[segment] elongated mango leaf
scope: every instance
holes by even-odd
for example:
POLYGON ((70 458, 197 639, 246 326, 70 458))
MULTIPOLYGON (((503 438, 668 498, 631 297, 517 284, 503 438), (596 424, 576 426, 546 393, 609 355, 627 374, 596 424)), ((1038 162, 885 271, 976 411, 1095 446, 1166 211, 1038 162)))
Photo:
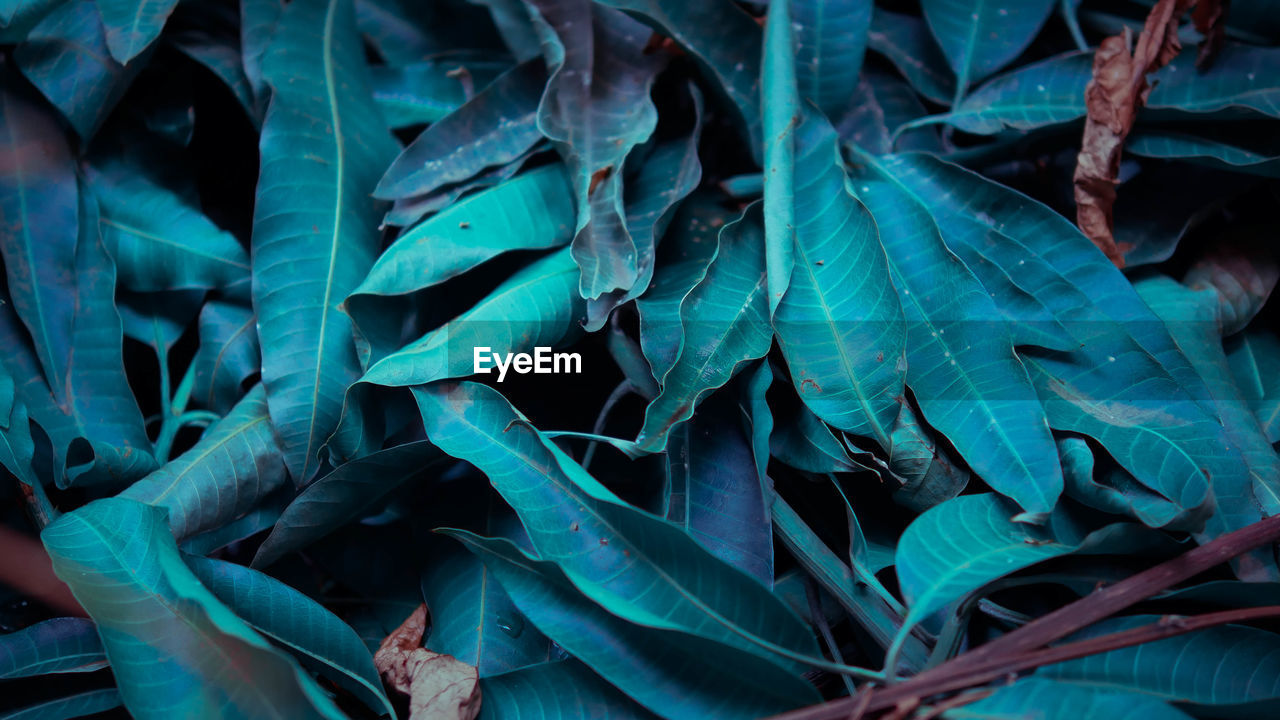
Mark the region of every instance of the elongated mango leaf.
POLYGON ((1240 393, 1246 399, 1271 443, 1280 442, 1280 388, 1277 384, 1280 374, 1280 340, 1271 332, 1260 330, 1250 330, 1227 341, 1226 350, 1228 362, 1240 393))
POLYGON ((943 55, 930 33, 930 29, 924 20, 913 16, 886 11, 875 7, 868 35, 868 48, 888 59, 917 92, 932 102, 942 105, 950 105, 956 92, 956 79, 949 67, 947 57, 943 55))
POLYGON ((302 593, 263 573, 230 562, 187 555, 182 559, 203 585, 252 628, 281 644, 297 655, 300 660, 354 693, 375 711, 394 718, 395 712, 384 691, 370 652, 353 630, 335 615, 302 593))
POLYGON ((1027 373, 1013 352, 1012 338, 1000 322, 992 323, 999 311, 976 277, 945 246, 936 223, 923 206, 886 171, 876 171, 874 177, 861 177, 855 184, 859 196, 876 218, 894 285, 898 289, 907 324, 906 383, 913 390, 926 421, 945 435, 978 476, 1035 516, 1051 512, 1062 489, 1062 476, 1049 426, 1027 373))
POLYGON ((220 413, 227 413, 240 398, 243 382, 260 369, 260 354, 254 313, 251 309, 220 301, 210 301, 200 311, 199 324, 200 345, 192 361, 194 377, 191 395, 201 406, 220 413))
POLYGON ((777 665, 754 654, 677 631, 633 625, 609 613, 579 592, 556 564, 532 558, 507 541, 483 538, 461 530, 449 533, 481 557, 529 620, 566 650, 638 702, 665 717, 693 718, 708 717, 754 718, 813 702, 817 694, 806 682, 777 665), (694 689, 709 673, 726 692, 702 693, 694 689))
POLYGON ((45 16, 65 0, 5 0, 0 6, 0 41, 7 44, 21 42, 32 28, 45 16))
POLYGON ((642 24, 615 10, 583 0, 529 0, 550 76, 538 110, 538 130, 556 144, 568 165, 577 213, 572 255, 581 269, 580 292, 585 299, 594 299, 616 290, 629 291, 638 280, 638 252, 625 224, 622 203, 622 164, 632 148, 648 139, 656 126, 657 113, 648 93, 662 64, 662 57, 643 53, 649 34, 642 24))
POLYGON ((374 99, 390 127, 397 129, 439 121, 470 100, 469 88, 486 89, 493 80, 512 67, 509 62, 489 60, 468 54, 434 58, 406 65, 390 66, 376 66, 371 69, 371 83, 374 99))
POLYGON ((1019 680, 1010 685, 997 688, 994 693, 975 702, 945 711, 941 717, 951 720, 1017 720, 1033 715, 1041 720, 1103 720, 1117 716, 1136 715, 1153 720, 1189 720, 1190 716, 1157 699, 1137 693, 1065 682, 1056 682, 1036 677, 1019 680))
POLYGON ((106 34, 106 43, 112 57, 122 65, 127 64, 159 37, 166 21, 179 0, 95 0, 106 34))
POLYGON ((813 637, 796 616, 754 580, 711 556, 683 531, 659 519, 625 505, 568 458, 560 454, 495 391, 473 383, 438 383, 413 390, 423 412, 428 437, 444 451, 478 466, 520 516, 541 558, 557 563, 576 588, 620 618, 649 626, 683 631, 769 657, 815 656, 818 651, 813 637), (637 587, 650 588, 636 595, 637 587))
POLYGON ((10 679, 52 673, 68 673, 91 672, 107 666, 102 644, 93 622, 85 618, 63 617, 44 621, 15 632, 0 635, 0 679, 10 679))
POLYGON ((286 483, 288 478, 280 451, 272 434, 265 392, 259 384, 239 402, 227 416, 212 426, 195 446, 168 464, 127 488, 120 496, 155 506, 167 508, 170 525, 175 537, 181 540, 201 532, 222 526, 254 508, 265 496, 286 483))
POLYGON ((987 0, 922 0, 922 10, 931 30, 956 77, 956 94, 961 95, 972 82, 979 81, 1009 63, 1029 46, 1054 8, 1054 0, 1026 0, 1014 3, 998 3, 987 0))
POLYGON ((245 718, 268 716, 340 718, 344 716, 313 680, 286 655, 280 653, 205 589, 181 560, 170 532, 164 510, 122 498, 98 500, 63 516, 45 528, 41 536, 56 571, 96 623, 125 707, 137 718, 163 718, 201 714, 214 708, 222 717, 245 718))
POLYGON ((661 452, 665 447, 671 430, 690 418, 704 395, 724 385, 749 361, 764 356, 770 347, 764 244, 760 231, 759 206, 755 204, 743 217, 724 227, 720 234, 717 254, 708 267, 705 276, 685 297, 680 308, 683 341, 674 363, 661 380, 661 393, 646 407, 644 423, 636 440, 637 447, 644 452, 661 452))
POLYGON ((1232 335, 1244 329, 1262 310, 1280 280, 1280 266, 1267 252, 1263 234, 1259 228, 1242 228, 1223 238, 1220 243, 1197 260, 1183 278, 1183 284, 1195 290, 1211 290, 1216 297, 1217 319, 1222 337, 1232 335))
POLYGON ((768 438, 767 446, 773 457, 794 468, 811 473, 851 472, 866 469, 851 457, 845 447, 828 426, 803 404, 799 404, 793 412, 775 412, 774 428, 768 438))
POLYGON ((187 289, 218 289, 228 287, 249 277, 249 256, 233 236, 217 226, 186 199, 155 182, 142 167, 121 158, 107 158, 89 167, 87 175, 89 188, 98 200, 102 239, 117 264, 119 282, 131 291, 148 292, 187 289))
MULTIPOLYGON (((1268 701, 1272 711, 1280 693, 1280 636, 1260 629, 1235 625, 1226 625, 1207 628, 1190 633, 1136 646, 1115 650, 1040 668, 1035 676, 1071 682, 1106 682, 1108 686, 1132 691, 1198 707, 1212 706, 1230 713, 1231 706, 1268 701)), ((1126 630, 1160 621, 1160 616, 1138 616, 1103 620, 1070 637, 1075 640, 1126 630)), ((1259 707, 1257 717, 1265 717, 1268 713, 1259 707)))
POLYGON ((1133 133, 1126 141, 1125 150, 1139 156, 1162 159, 1187 159, 1207 166, 1269 177, 1280 177, 1280 149, 1263 138, 1263 142, 1250 142, 1249 138, 1236 136, 1232 139, 1155 129, 1148 129, 1133 133))
POLYGON ((240 0, 240 45, 245 76, 253 92, 258 118, 264 117, 268 100, 270 96, 270 88, 263 74, 262 63, 283 7, 283 0, 240 0))
POLYGON ((797 153, 796 144, 796 124, 804 117, 799 92, 795 60, 796 48, 795 31, 790 15, 791 2, 771 5, 766 21, 762 69, 763 192, 763 210, 769 317, 774 317, 789 285, 796 260, 797 224, 796 202, 802 198, 795 186, 797 153))
POLYGON ((481 680, 480 685, 483 698, 479 718, 483 720, 545 720, 553 717, 559 720, 652 720, 658 717, 636 704, 615 688, 591 672, 585 665, 572 659, 542 664, 481 680))
POLYGON ((903 481, 903 486, 893 493, 895 502, 921 512, 952 498, 964 490, 969 481, 969 472, 954 456, 948 446, 940 443, 931 430, 926 426, 910 403, 904 401, 902 405, 892 433, 889 466, 892 472, 903 481))
POLYGON ((427 194, 445 185, 465 180, 489 166, 507 163, 523 154, 540 139, 536 120, 539 99, 546 81, 545 65, 539 60, 530 60, 503 74, 476 96, 425 130, 386 168, 374 191, 376 198, 398 199, 427 194))
POLYGON ((103 28, 92 0, 72 0, 56 7, 33 28, 25 40, 14 52, 14 60, 24 76, 59 110, 83 140, 89 140, 123 95, 144 63, 139 61, 124 67, 111 58, 103 28))
POLYGON ((114 688, 87 691, 31 705, 0 715, 3 720, 66 720, 107 711, 122 705, 120 693, 114 688))
POLYGON ((359 364, 352 342, 350 319, 337 308, 370 268, 379 247, 379 206, 368 195, 396 147, 369 97, 361 43, 355 28, 351 0, 301 0, 290 4, 282 15, 262 71, 274 91, 260 141, 261 160, 253 232, 253 296, 263 357, 262 374, 271 414, 290 472, 297 482, 307 482, 318 469, 318 450, 339 422, 344 388, 357 377, 359 364), (298 186, 298 177, 307 177, 307 186, 298 186))
POLYGON ((848 143, 874 155, 890 153, 897 147, 904 151, 917 151, 937 152, 943 148, 935 128, 920 128, 908 131, 894 141, 896 128, 927 114, 924 106, 908 84, 887 72, 875 67, 866 67, 859 77, 846 112, 832 119, 843 143, 848 143))
POLYGON ((169 38, 173 46, 215 75, 238 100, 256 129, 260 122, 253 91, 245 73, 239 38, 231 27, 231 32, 225 33, 214 30, 190 29, 175 33, 169 38))
POLYGON ((390 494, 407 482, 422 475, 429 462, 438 453, 428 442, 420 441, 390 448, 344 464, 309 485, 285 509, 269 535, 259 547, 253 561, 254 567, 266 567, 285 555, 309 545, 347 522, 357 519, 374 508, 390 494))
POLYGON ((858 0, 799 0, 791 4, 792 21, 795 26, 795 61, 799 94, 812 102, 833 121, 842 116, 852 103, 860 72, 872 15, 872 4, 858 0))
POLYGON ((902 307, 892 284, 876 225, 867 209, 849 193, 834 131, 824 119, 810 115, 797 130, 796 215, 800 222, 796 229, 795 262, 788 289, 774 316, 774 327, 798 394, 818 417, 840 430, 874 439, 884 449, 890 446, 889 436, 903 386, 905 338, 902 307))

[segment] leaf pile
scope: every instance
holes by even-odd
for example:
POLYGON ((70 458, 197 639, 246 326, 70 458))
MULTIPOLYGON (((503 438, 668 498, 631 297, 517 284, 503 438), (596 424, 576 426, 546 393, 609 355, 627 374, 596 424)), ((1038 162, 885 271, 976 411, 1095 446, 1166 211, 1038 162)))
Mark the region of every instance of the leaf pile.
POLYGON ((889 0, 0 0, 0 466, 0 718, 644 718, 1029 717, 1273 717, 1280 707, 1280 454, 1280 347, 1276 310, 1280 18, 1271 2, 889 0))

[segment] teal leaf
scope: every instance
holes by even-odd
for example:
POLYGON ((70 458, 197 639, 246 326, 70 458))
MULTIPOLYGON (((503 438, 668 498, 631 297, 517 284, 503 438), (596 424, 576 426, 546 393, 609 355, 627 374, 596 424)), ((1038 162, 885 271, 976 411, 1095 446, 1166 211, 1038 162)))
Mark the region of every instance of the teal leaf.
POLYGON ((124 67, 110 57, 102 24, 91 0, 72 0, 58 6, 38 23, 14 52, 14 60, 21 72, 62 114, 83 140, 90 138, 124 94, 135 75, 145 63, 140 61, 124 67))
POLYGON ((373 192, 377 198, 398 199, 427 194, 445 185, 466 180, 487 167, 506 163, 522 155, 540 139, 536 121, 539 99, 546 81, 546 70, 541 60, 531 60, 505 72, 473 98, 423 131, 386 169, 373 192))
POLYGON ((886 58, 902 75, 916 91, 932 102, 941 105, 950 105, 956 90, 956 80, 948 65, 948 59, 944 56, 931 36, 929 28, 924 20, 910 15, 889 12, 875 7, 868 36, 868 48, 886 58))
POLYGON ((556 643, 642 705, 667 718, 754 718, 815 702, 817 694, 802 678, 759 656, 693 635, 657 626, 634 625, 608 612, 578 591, 562 569, 554 563, 533 558, 505 540, 484 538, 462 531, 449 532, 483 560, 526 617, 556 643), (713 693, 698 690, 705 682, 718 689, 713 693))
POLYGON ((1271 443, 1280 442, 1280 373, 1280 340, 1271 332, 1261 329, 1251 330, 1227 340, 1226 346, 1227 360, 1238 388, 1254 413, 1271 443))
POLYGON ((1125 148, 1129 153, 1144 157, 1160 159, 1183 159, 1210 167, 1270 177, 1280 177, 1280 148, 1266 136, 1255 138, 1234 129, 1228 133, 1191 133, 1151 128, 1139 130, 1126 139, 1125 148))
POLYGON ((653 720, 657 717, 632 701, 615 688, 602 680, 578 661, 564 660, 534 666, 488 678, 482 678, 480 684, 483 700, 479 716, 481 720, 653 720))
POLYGON ((16 44, 25 39, 29 31, 41 20, 66 0, 5 0, 0 6, 0 42, 7 44, 16 44))
POLYGON ((953 455, 948 445, 938 440, 931 428, 924 424, 913 406, 904 400, 892 433, 889 465, 891 472, 904 483, 894 494, 894 501, 919 513, 959 495, 969 483, 969 471, 953 455))
POLYGON ((895 140, 895 132, 897 128, 926 114, 925 108, 910 86, 891 74, 874 67, 868 67, 863 70, 853 91, 853 96, 846 113, 832 119, 843 143, 850 144, 874 155, 888 154, 898 148, 904 151, 940 152, 942 146, 936 129, 925 127, 907 131, 895 140))
POLYGON ((394 718, 396 714, 384 691, 371 654, 354 630, 331 612, 302 593, 267 575, 233 563, 187 555, 182 559, 203 585, 252 628, 298 655, 301 661, 352 692, 376 712, 394 718))
POLYGON ((795 25, 795 59, 799 95, 811 101, 834 122, 853 106, 872 16, 872 3, 861 0, 797 0, 791 3, 792 20, 795 25))
POLYGON ((797 404, 794 412, 776 411, 774 428, 768 439, 768 449, 774 458, 792 467, 806 472, 819 474, 841 472, 851 472, 864 469, 859 463, 851 458, 845 447, 828 426, 803 404, 797 404))
POLYGON ((270 90, 262 69, 264 58, 283 8, 282 0, 240 0, 240 45, 245 76, 253 92, 258 118, 265 115, 267 102, 270 96, 270 90))
POLYGON ((102 644, 93 622, 85 618, 65 617, 47 620, 17 631, 0 636, 0 679, 7 680, 51 673, 70 673, 91 672, 107 666, 102 644))
POLYGON ((105 158, 91 165, 87 172, 88 186, 97 199, 100 211, 99 223, 104 244, 116 262, 120 285, 131 290, 145 292, 187 289, 217 289, 226 288, 249 277, 249 257, 236 238, 216 225, 186 198, 160 185, 137 163, 121 158, 105 158))
POLYGON ((164 510, 125 499, 101 499, 62 516, 43 530, 42 538, 56 572, 95 621, 123 701, 132 716, 142 719, 200 715, 214 710, 222 717, 243 718, 269 716, 339 718, 343 716, 319 687, 294 661, 274 648, 206 590, 183 563, 168 528, 164 510))
POLYGON ((0 715, 3 720, 66 720, 107 711, 122 705, 120 693, 114 688, 87 691, 31 705, 0 715))
POLYGON ((797 217, 804 219, 796 230, 796 260, 787 291, 774 317, 774 327, 796 391, 816 416, 840 430, 874 439, 883 447, 889 447, 889 435, 903 386, 904 329, 902 309, 891 281, 876 225, 867 209, 848 192, 834 132, 821 117, 811 116, 797 129, 797 186, 795 190, 797 217), (856 284, 850 277, 859 268, 856 284))
POLYGON ((261 160, 253 229, 253 296, 263 357, 262 374, 273 423, 292 476, 300 483, 308 481, 318 469, 318 450, 339 422, 343 390, 357 377, 359 366, 352 340, 350 319, 337 308, 372 265, 379 246, 379 205, 368 196, 396 146, 370 100, 362 47, 349 0, 297 0, 285 8, 262 69, 274 92, 260 139, 261 160))
POLYGON ((261 362, 255 318, 252 310, 235 304, 215 300, 205 304, 200 313, 198 324, 200 343, 192 362, 194 375, 191 397, 204 407, 219 413, 227 413, 243 394, 242 389, 245 380, 259 371, 261 362))
POLYGON ((112 57, 122 65, 126 65, 158 38, 168 18, 179 0, 95 0, 106 33, 106 43, 112 57))
POLYGON ((761 237, 758 206, 753 205, 742 218, 724 226, 719 237, 719 247, 703 278, 684 298, 681 304, 682 343, 674 363, 661 379, 661 392, 646 408, 644 422, 636 441, 637 448, 646 452, 660 452, 666 447, 669 432, 692 416, 703 396, 728 382, 748 362, 768 353, 771 342, 768 326, 764 243, 761 237))
POLYGON ((1153 720, 1190 720, 1190 716, 1155 698, 1110 687, 1094 686, 1065 682, 1057 682, 1036 677, 1017 680, 1012 684, 999 687, 991 694, 972 703, 947 710, 941 715, 948 720, 1022 720, 1030 716, 1043 720, 1102 720, 1119 716, 1139 716, 1153 720))
POLYGON ((445 452, 476 465, 518 513, 540 558, 558 564, 575 587, 613 614, 632 622, 689 633, 769 657, 778 652, 789 658, 817 656, 816 641, 801 621, 756 581, 712 556, 681 530, 653 516, 625 505, 535 430, 496 391, 473 383, 438 383, 413 390, 422 410, 428 437, 445 452))
POLYGON ((795 34, 788 2, 771 5, 766 19, 761 81, 763 149, 763 210, 769 317, 774 317, 790 283, 797 251, 797 218, 796 203, 805 196, 795 184, 797 157, 796 128, 804 119, 799 92, 795 60, 796 50, 795 34))
POLYGON ((1239 228, 1222 238, 1216 245, 1195 262, 1185 275, 1182 283, 1193 289, 1211 291, 1216 296, 1217 318, 1221 335, 1228 336, 1243 330, 1264 307, 1280 279, 1280 265, 1268 255, 1264 234, 1256 228, 1239 228))
POLYGON ((434 58, 405 65, 371 67, 371 84, 373 97, 389 126, 396 129, 438 122, 470 100, 470 89, 486 89, 493 80, 511 67, 509 62, 486 60, 478 56, 460 55, 434 58))
POLYGON ((538 110, 537 125, 540 132, 556 144, 568 167, 577 213, 572 256, 581 269, 580 294, 589 300, 617 290, 630 291, 639 277, 638 252, 626 225, 623 205, 623 163, 633 148, 649 139, 657 123, 657 110, 648 94, 663 63, 663 56, 643 52, 651 32, 641 23, 616 10, 584 0, 529 0, 550 76, 538 110))
POLYGON ((222 82, 241 104, 250 120, 257 126, 261 117, 257 112, 253 89, 250 85, 245 73, 239 39, 236 35, 226 35, 211 31, 191 29, 173 35, 170 40, 177 49, 204 67, 222 82))
POLYGON ((993 301, 964 263, 947 249, 932 215, 906 188, 890 180, 889 171, 875 171, 874 176, 856 180, 858 195, 876 219, 894 285, 898 289, 907 324, 906 383, 913 391, 926 421, 949 439, 961 457, 992 488, 1012 498, 1029 513, 1042 516, 1052 510, 1062 489, 1062 477, 1048 423, 1026 370, 1014 354, 1012 338, 1002 323, 991 319, 1000 316, 993 301))
POLYGON ((158 470, 130 486, 119 496, 167 509, 173 535, 180 540, 223 525, 253 509, 266 495, 286 484, 288 478, 279 449, 272 434, 265 393, 260 385, 249 392, 226 417, 211 426, 193 447, 158 470))
POLYGON ((971 83, 981 80, 1011 62, 1029 46, 1054 8, 1055 0, 1032 0, 1020 2, 999 3, 986 0, 922 0, 923 15, 957 79, 956 92, 962 94, 971 83))
POLYGON ((288 554, 305 547, 346 523, 368 514, 405 483, 422 475, 429 459, 438 454, 429 442, 418 441, 386 449, 341 465, 311 484, 289 503, 268 536, 259 547, 253 561, 255 567, 266 567, 288 554))

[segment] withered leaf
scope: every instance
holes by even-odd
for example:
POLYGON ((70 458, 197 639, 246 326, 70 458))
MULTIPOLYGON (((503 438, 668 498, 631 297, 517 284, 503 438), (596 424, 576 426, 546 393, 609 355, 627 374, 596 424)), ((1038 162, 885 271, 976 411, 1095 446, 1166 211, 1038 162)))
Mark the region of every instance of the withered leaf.
POLYGON ((374 657, 375 666, 388 683, 397 690, 410 696, 410 720, 473 720, 479 713, 481 701, 477 669, 448 655, 433 652, 420 646, 426 625, 427 611, 426 605, 420 605, 400 626, 384 639, 374 657))

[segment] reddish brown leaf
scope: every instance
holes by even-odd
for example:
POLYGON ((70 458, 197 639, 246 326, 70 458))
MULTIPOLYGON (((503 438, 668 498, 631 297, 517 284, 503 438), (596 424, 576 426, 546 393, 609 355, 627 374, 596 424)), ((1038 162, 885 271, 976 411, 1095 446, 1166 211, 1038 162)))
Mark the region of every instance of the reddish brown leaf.
POLYGON ((1226 16, 1230 0, 1198 0, 1192 14, 1193 20, 1196 28, 1204 37, 1199 47, 1196 64, 1198 68, 1209 68, 1225 40, 1226 16))
POLYGON ((383 641, 374 657, 375 666, 390 685, 397 690, 410 696, 410 720, 473 720, 479 713, 481 702, 477 669, 448 655, 433 652, 421 647, 421 640, 426 626, 427 610, 425 605, 420 605, 404 622, 383 641))
POLYGON ((1085 91, 1087 110, 1086 124, 1073 180, 1079 228, 1119 267, 1123 267, 1123 248, 1117 246, 1113 233, 1113 210, 1116 194, 1115 189, 1124 142, 1151 89, 1146 76, 1166 65, 1182 48, 1177 36, 1178 22, 1195 0, 1160 0, 1151 10, 1131 54, 1131 35, 1127 27, 1122 34, 1106 38, 1095 53, 1092 78, 1085 91))

